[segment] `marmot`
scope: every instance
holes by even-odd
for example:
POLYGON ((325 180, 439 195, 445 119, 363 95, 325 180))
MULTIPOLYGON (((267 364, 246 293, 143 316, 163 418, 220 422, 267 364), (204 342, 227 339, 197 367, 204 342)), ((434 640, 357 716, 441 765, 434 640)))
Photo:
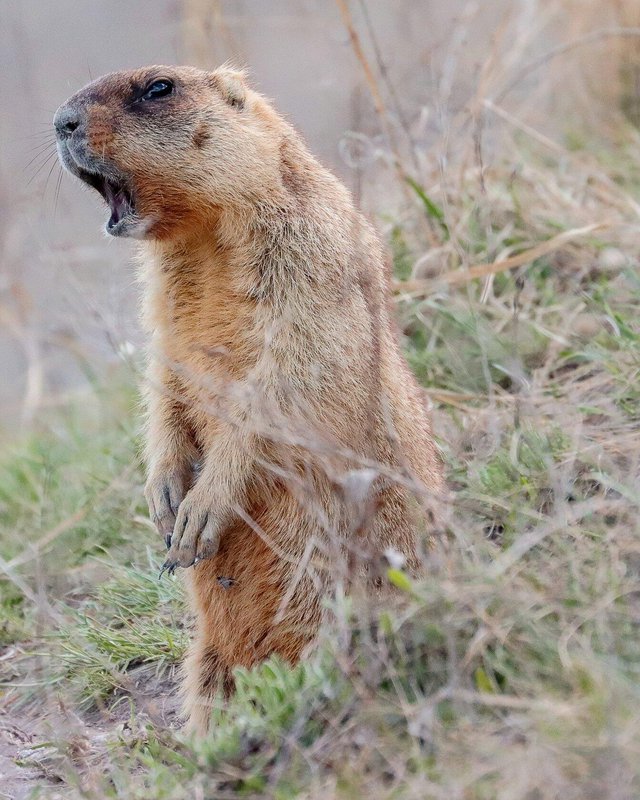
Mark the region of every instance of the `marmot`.
POLYGON ((333 579, 347 584, 359 574, 366 585, 380 582, 381 553, 391 548, 415 564, 421 532, 427 529, 424 497, 443 488, 442 469, 420 389, 401 354, 390 309, 389 278, 380 241, 341 183, 310 154, 299 135, 245 79, 245 74, 225 67, 211 73, 188 67, 157 66, 100 77, 73 96, 57 112, 54 120, 60 157, 64 167, 101 194, 112 211, 106 227, 111 235, 139 238, 145 324, 150 335, 146 491, 151 516, 169 547, 165 568, 184 567, 198 627, 186 665, 186 709, 194 730, 206 731, 213 693, 232 690, 234 665, 250 666, 274 653, 293 663, 313 639, 321 617, 322 597, 333 579))

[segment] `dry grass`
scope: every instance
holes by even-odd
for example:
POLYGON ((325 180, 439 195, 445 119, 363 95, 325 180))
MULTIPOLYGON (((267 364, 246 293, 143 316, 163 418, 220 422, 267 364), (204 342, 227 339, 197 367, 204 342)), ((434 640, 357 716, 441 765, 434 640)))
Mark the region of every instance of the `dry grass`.
MULTIPOLYGON (((185 647, 184 611, 178 582, 154 580, 161 555, 142 502, 131 369, 124 369, 119 384, 47 416, 30 438, 13 446, 0 465, 2 640, 0 675, 7 724, 26 729, 20 763, 46 796, 144 798, 216 797, 431 798, 442 800, 630 800, 640 795, 639 638, 640 614, 640 355, 638 239, 640 139, 627 114, 625 73, 620 64, 606 78, 620 92, 597 91, 596 66, 578 57, 585 43, 568 46, 602 25, 610 32, 596 37, 599 58, 625 57, 638 35, 613 36, 614 27, 636 25, 631 4, 608 4, 588 3, 574 28, 571 2, 526 3, 505 18, 471 88, 466 110, 455 110, 449 93, 464 35, 453 36, 432 103, 439 117, 428 146, 419 144, 418 124, 407 110, 397 109, 358 4, 339 3, 360 44, 353 64, 366 62, 389 138, 374 183, 402 182, 394 212, 381 198, 378 208, 394 257, 396 301, 408 358, 430 396, 452 495, 442 507, 442 529, 419 582, 392 568, 387 579, 399 589, 397 603, 378 609, 357 598, 333 600, 334 619, 308 663, 291 670, 274 661, 238 677, 238 694, 226 708, 219 707, 211 740, 194 746, 173 730, 173 669, 185 647), (589 63, 569 114, 556 88, 573 73, 571 63, 589 63), (541 49, 540 30, 555 30, 554 44, 541 49), (589 112, 578 116, 586 80, 589 112), (532 90, 524 94, 509 88, 517 78, 532 90)), ((472 6, 459 24, 473 30, 472 6)))

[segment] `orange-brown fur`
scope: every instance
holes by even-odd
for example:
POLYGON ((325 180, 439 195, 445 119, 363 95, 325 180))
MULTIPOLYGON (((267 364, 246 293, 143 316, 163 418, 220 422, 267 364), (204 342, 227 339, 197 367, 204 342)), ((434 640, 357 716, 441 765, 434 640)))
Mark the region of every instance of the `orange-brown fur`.
POLYGON ((250 666, 274 652, 294 662, 316 633, 329 576, 346 582, 371 567, 382 550, 392 547, 414 562, 423 493, 442 489, 442 476, 421 393, 400 352, 393 327, 382 249, 373 228, 354 207, 348 191, 311 156, 297 134, 259 94, 247 87, 243 75, 224 68, 212 74, 189 68, 156 67, 102 77, 71 99, 86 117, 86 146, 127 175, 135 192, 144 297, 144 320, 150 335, 147 450, 147 495, 157 527, 172 540, 168 561, 183 567, 197 620, 197 630, 186 668, 186 704, 193 728, 206 731, 210 699, 215 690, 231 691, 233 665, 250 666), (165 104, 131 111, 123 101, 132 88, 158 76, 174 80, 178 88, 165 104))

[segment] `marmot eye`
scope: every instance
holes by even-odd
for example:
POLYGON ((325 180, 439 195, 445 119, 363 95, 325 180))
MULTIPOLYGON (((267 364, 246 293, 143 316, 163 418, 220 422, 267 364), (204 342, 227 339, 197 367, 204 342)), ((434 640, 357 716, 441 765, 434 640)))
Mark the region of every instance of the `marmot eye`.
POLYGON ((171 81, 163 79, 155 81, 148 86, 141 98, 141 99, 146 101, 158 99, 172 93, 174 87, 171 81))

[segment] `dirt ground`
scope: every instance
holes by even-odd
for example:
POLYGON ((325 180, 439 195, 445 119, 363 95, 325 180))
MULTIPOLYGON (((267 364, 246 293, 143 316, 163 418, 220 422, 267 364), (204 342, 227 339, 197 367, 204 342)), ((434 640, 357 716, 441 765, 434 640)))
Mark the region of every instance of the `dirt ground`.
POLYGON ((0 800, 27 800, 33 796, 56 800, 73 796, 73 786, 79 784, 88 788, 93 784, 93 777, 103 774, 102 766, 108 757, 108 744, 115 739, 138 739, 146 723, 152 719, 155 725, 179 728, 178 705, 175 675, 150 676, 147 668, 140 668, 137 681, 133 672, 132 676, 140 693, 134 700, 135 713, 133 717, 131 698, 125 695, 115 697, 108 707, 81 715, 60 703, 52 708, 51 697, 46 702, 36 701, 19 708, 16 703, 6 703, 0 710, 0 800), (64 747, 55 744, 58 736, 64 737, 64 747))

